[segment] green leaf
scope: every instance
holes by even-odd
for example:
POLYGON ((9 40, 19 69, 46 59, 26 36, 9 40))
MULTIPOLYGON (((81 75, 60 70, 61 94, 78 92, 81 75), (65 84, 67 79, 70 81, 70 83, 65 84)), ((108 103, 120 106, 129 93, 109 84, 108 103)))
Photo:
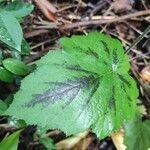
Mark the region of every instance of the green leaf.
POLYGON ((4 68, 2 67, 0 67, 0 80, 6 82, 12 82, 13 80, 13 74, 4 68))
POLYGON ((52 139, 48 137, 43 137, 45 138, 41 138, 39 139, 42 144, 48 149, 46 150, 56 150, 57 149, 55 145, 54 144, 52 139))
POLYGON ((23 36, 22 30, 20 26, 20 25, 15 17, 10 13, 6 11, 0 11, 0 41, 1 41, 7 45, 19 51, 21 51, 21 44, 23 36))
POLYGON ((25 75, 29 73, 28 67, 22 62, 14 58, 8 58, 6 59, 2 62, 4 67, 8 70, 14 74, 19 75, 25 75))
POLYGON ((15 132, 14 133, 7 137, 3 139, 1 143, 0 144, 0 149, 3 150, 17 150, 19 139, 20 134, 21 130, 15 132))
POLYGON ((29 45, 25 39, 23 39, 21 46, 21 52, 22 54, 29 55, 31 51, 31 49, 29 45))
POLYGON ((3 59, 3 53, 1 49, 0 50, 0 64, 1 66, 1 62, 3 59))
POLYGON ((13 117, 9 117, 8 120, 8 124, 16 128, 22 128, 26 127, 26 124, 24 120, 17 120, 13 117))
POLYGON ((149 147, 150 149, 150 120, 147 120, 143 122, 142 121, 140 117, 136 117, 133 121, 128 122, 125 126, 125 140, 124 142, 127 147, 127 150, 148 150, 149 147))
POLYGON ((124 122, 132 118, 135 114, 136 102, 138 91, 135 82, 128 74, 129 66, 127 55, 125 54, 121 44, 119 41, 101 33, 94 32, 86 36, 74 36, 70 38, 65 38, 61 39, 63 50, 50 51, 47 55, 37 62, 37 69, 23 80, 22 82, 20 91, 16 94, 13 101, 6 114, 15 116, 18 119, 24 119, 27 124, 36 124, 41 127, 47 129, 60 129, 69 134, 73 134, 81 132, 90 127, 97 135, 97 136, 102 138, 111 134, 115 130, 121 127, 124 122), (20 111, 16 111, 17 107, 20 111))
POLYGON ((5 102, 8 106, 12 103, 14 97, 14 93, 12 92, 6 97, 5 102))
POLYGON ((6 10, 10 12, 17 18, 25 17, 26 15, 30 14, 34 7, 33 5, 29 3, 25 3, 20 0, 17 0, 13 2, 6 6, 5 9, 6 10))
POLYGON ((7 107, 7 105, 4 101, 0 100, 0 115, 1 115, 6 111, 7 107))

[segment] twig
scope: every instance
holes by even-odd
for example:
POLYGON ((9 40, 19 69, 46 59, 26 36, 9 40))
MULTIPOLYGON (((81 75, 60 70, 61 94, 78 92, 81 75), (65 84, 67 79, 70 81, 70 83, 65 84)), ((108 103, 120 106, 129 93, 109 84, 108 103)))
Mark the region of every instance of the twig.
POLYGON ((65 10, 79 6, 77 5, 68 5, 70 6, 66 6, 58 10, 57 9, 57 13, 59 13, 65 10))
MULTIPOLYGON (((144 33, 129 23, 127 22, 124 23, 128 25, 128 26, 139 34, 140 34, 140 35, 144 33)), ((145 34, 144 37, 148 38, 147 34, 146 36, 145 34)))
POLYGON ((84 21, 78 22, 71 24, 64 25, 62 28, 63 30, 66 29, 70 29, 79 27, 84 26, 94 25, 105 24, 109 23, 120 22, 124 20, 130 19, 136 17, 145 16, 143 15, 148 15, 150 14, 150 10, 143 10, 145 11, 141 11, 134 13, 125 15, 120 17, 117 17, 114 19, 109 20, 111 19, 107 20, 107 19, 94 20, 84 21))
POLYGON ((47 0, 40 0, 42 1, 37 0, 33 0, 35 3, 46 17, 47 17, 48 20, 52 21, 56 21, 56 18, 54 14, 56 13, 57 9, 47 0))
MULTIPOLYGON (((83 19, 85 20, 89 20, 89 19, 93 20, 97 20, 104 19, 102 20, 107 19, 108 20, 113 19, 116 17, 114 16, 99 16, 95 15, 95 16, 88 17, 88 16, 83 19)), ((79 16, 73 14, 69 14, 67 17, 68 19, 77 20, 81 20, 82 18, 83 17, 79 16)))
POLYGON ((93 16, 95 14, 101 9, 109 2, 107 1, 103 0, 105 1, 100 1, 92 11, 91 10, 90 16, 93 16))
POLYGON ((144 1, 142 0, 141 1, 142 4, 146 10, 148 9, 144 1))
POLYGON ((150 26, 148 26, 144 32, 142 32, 144 33, 140 35, 135 41, 127 50, 126 52, 128 53, 132 48, 140 42, 143 38, 143 36, 144 38, 146 34, 147 35, 150 31, 150 26))
POLYGON ((24 37, 25 35, 25 38, 32 38, 32 37, 40 35, 44 33, 48 33, 50 31, 43 29, 39 30, 33 30, 35 31, 25 33, 24 37))
MULTIPOLYGON (((36 59, 38 59, 45 54, 48 50, 44 49, 44 51, 41 51, 36 54, 31 56, 30 59, 24 61, 25 64, 33 64, 36 59)), ((49 44, 54 42, 55 41, 59 38, 60 38, 58 35, 58 37, 51 39, 49 39, 36 45, 30 48, 33 49, 43 45, 47 43, 49 43, 49 44)), ((51 47, 51 49, 52 49, 52 48, 51 47)))
POLYGON ((0 128, 8 128, 15 129, 15 127, 9 124, 0 124, 0 128))
POLYGON ((141 57, 149 59, 149 56, 148 56, 150 53, 142 54, 143 53, 139 54, 141 56, 137 56, 130 58, 132 59, 129 59, 130 62, 136 59, 141 57))

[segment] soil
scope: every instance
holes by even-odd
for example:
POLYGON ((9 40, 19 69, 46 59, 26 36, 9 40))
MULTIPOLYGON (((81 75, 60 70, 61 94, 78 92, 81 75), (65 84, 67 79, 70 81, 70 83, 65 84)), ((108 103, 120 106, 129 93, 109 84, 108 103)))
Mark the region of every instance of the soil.
MULTIPOLYGON (((24 36, 27 41, 31 47, 32 51, 30 56, 23 56, 23 61, 28 64, 34 64, 34 62, 40 58, 50 50, 54 49, 59 48, 58 39, 64 36, 70 36, 74 34, 78 34, 82 35, 94 31, 101 31, 110 35, 118 38, 122 41, 125 51, 133 44, 137 37, 143 33, 150 23, 150 19, 147 17, 150 17, 147 12, 150 8, 150 4, 149 0, 138 0, 140 1, 132 0, 88 0, 71 0, 67 1, 55 0, 50 1, 51 5, 58 11, 54 12, 52 8, 48 8, 52 10, 49 12, 51 17, 47 17, 34 0, 25 0, 26 2, 33 3, 35 6, 34 10, 31 14, 24 18, 22 25, 24 36), (102 19, 108 19, 112 21, 108 21, 103 23, 98 20, 102 19), (118 16, 118 20, 113 19, 118 16), (143 14, 137 14, 143 11, 143 14), (80 26, 76 23, 82 23, 80 26), (126 18, 121 18, 126 15, 126 18)), ((130 57, 131 68, 130 73, 137 82, 140 94, 139 99, 141 103, 145 106, 147 113, 143 118, 150 118, 150 84, 149 79, 145 79, 142 71, 148 66, 150 65, 150 39, 148 35, 147 35, 135 46, 128 51, 129 59, 130 57)), ((112 141, 111 136, 104 139, 98 139, 94 133, 89 132, 89 134, 77 144, 70 149, 77 150, 83 149, 90 150, 116 150, 115 146, 112 141), (87 142, 87 146, 82 149, 83 141, 87 142)), ((35 140, 33 136, 36 131, 36 126, 29 126, 24 130, 22 131, 18 148, 18 150, 47 150, 40 142, 35 140)), ((19 89, 20 85, 15 83, 11 84, 7 84, 3 82, 0 82, 0 98, 4 99, 19 89)), ((59 131, 51 131, 46 131, 53 140, 55 144, 67 138, 63 132, 59 131)), ((0 134, 1 141, 7 133, 12 133, 15 129, 11 127, 1 127, 0 134)), ((0 124, 7 124, 7 117, 3 116, 0 119, 0 124)), ((43 4, 42 7, 46 7, 43 4)))

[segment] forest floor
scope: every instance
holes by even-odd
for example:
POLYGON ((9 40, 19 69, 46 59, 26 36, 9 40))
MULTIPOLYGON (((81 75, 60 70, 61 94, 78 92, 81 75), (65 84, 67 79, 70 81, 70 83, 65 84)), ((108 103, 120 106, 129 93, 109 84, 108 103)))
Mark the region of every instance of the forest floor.
MULTIPOLYGON (((132 0, 75 0, 69 1, 53 0, 48 3, 46 1, 30 0, 24 0, 35 5, 34 11, 24 19, 22 25, 25 39, 28 41, 32 50, 30 58, 26 59, 25 63, 31 64, 33 63, 47 53, 49 50, 59 48, 58 39, 64 36, 70 36, 74 34, 85 35, 90 32, 95 31, 103 32, 119 39, 120 39, 123 44, 124 48, 127 52, 131 64, 131 68, 130 73, 136 81, 140 92, 139 98, 141 102, 145 107, 147 112, 147 116, 146 117, 150 118, 150 37, 146 34, 143 39, 133 47, 129 49, 130 46, 134 43, 138 36, 142 35, 145 30, 150 24, 150 4, 149 0, 138 0, 140 1, 132 0)), ((81 140, 70 148, 74 150, 111 150, 116 149, 113 142, 111 137, 108 137, 102 140, 96 139, 96 135, 90 132, 84 136, 81 140)), ((33 140, 32 136, 36 129, 35 127, 29 126, 22 134, 22 138, 19 145, 19 149, 27 149, 27 147, 25 146, 30 145, 28 149, 37 150, 43 150, 45 149, 43 145, 33 140)), ((58 143, 66 139, 65 133, 58 131, 48 131, 49 136, 54 140, 54 143, 58 143)), ((7 91, 13 90, 10 86, 5 85, 1 83, 0 86, 6 89, 2 93, 7 95, 7 91)), ((5 129, 0 136, 2 136, 12 129, 5 129)), ((69 144, 67 143, 61 145, 61 149, 65 149, 69 144)))

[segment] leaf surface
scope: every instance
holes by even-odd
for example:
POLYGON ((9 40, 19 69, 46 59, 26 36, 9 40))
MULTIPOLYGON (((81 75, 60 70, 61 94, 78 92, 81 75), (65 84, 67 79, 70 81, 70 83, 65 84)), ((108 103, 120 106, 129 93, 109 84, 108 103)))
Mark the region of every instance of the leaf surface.
POLYGON ((6 82, 12 82, 13 80, 13 74, 7 70, 3 67, 0 67, 0 80, 6 82))
POLYGON ((25 55, 29 55, 31 51, 31 49, 27 41, 23 38, 21 46, 21 53, 25 55))
POLYGON ((23 2, 19 0, 15 0, 15 1, 6 6, 5 9, 6 10, 10 12, 17 18, 25 17, 26 15, 30 14, 33 9, 34 8, 32 4, 28 3, 23 3, 23 2))
POLYGON ((48 150, 57 150, 56 146, 54 144, 52 139, 48 137, 44 137, 46 138, 40 138, 39 140, 47 149, 48 150))
POLYGON ((0 41, 1 41, 12 48, 17 49, 15 50, 21 51, 21 44, 23 36, 22 30, 20 26, 20 25, 15 17, 10 13, 6 11, 0 11, 0 41))
POLYGON ((29 73, 28 67, 22 62, 14 58, 8 58, 6 59, 2 62, 4 67, 11 72, 17 75, 25 75, 29 73))
POLYGON ((3 150, 17 150, 19 139, 19 137, 21 130, 15 132, 14 133, 7 137, 3 139, 1 143, 0 144, 0 149, 3 150))
POLYGON ((7 107, 7 105, 4 101, 0 100, 0 115, 1 115, 6 111, 7 107))
POLYGON ((21 90, 15 95, 15 99, 6 114, 13 115, 19 119, 24 119, 29 124, 36 124, 46 129, 60 129, 69 134, 73 134, 81 132, 88 128, 90 128, 101 138, 111 134, 115 130, 119 128, 127 120, 131 119, 135 112, 136 100, 138 93, 135 82, 128 74, 129 66, 128 59, 124 52, 120 42, 106 35, 95 32, 96 33, 91 33, 87 36, 74 36, 71 38, 63 38, 61 42, 63 50, 50 51, 47 55, 37 62, 37 69, 22 81, 21 90), (16 111, 16 108, 20 108, 20 111, 16 111))
POLYGON ((125 140, 124 142, 126 146, 127 144, 127 149, 130 150, 135 150, 133 149, 140 150, 148 150, 149 147, 150 149, 150 121, 148 120, 147 120, 143 122, 142 123, 141 118, 138 117, 136 118, 132 121, 128 122, 125 126, 125 140))

